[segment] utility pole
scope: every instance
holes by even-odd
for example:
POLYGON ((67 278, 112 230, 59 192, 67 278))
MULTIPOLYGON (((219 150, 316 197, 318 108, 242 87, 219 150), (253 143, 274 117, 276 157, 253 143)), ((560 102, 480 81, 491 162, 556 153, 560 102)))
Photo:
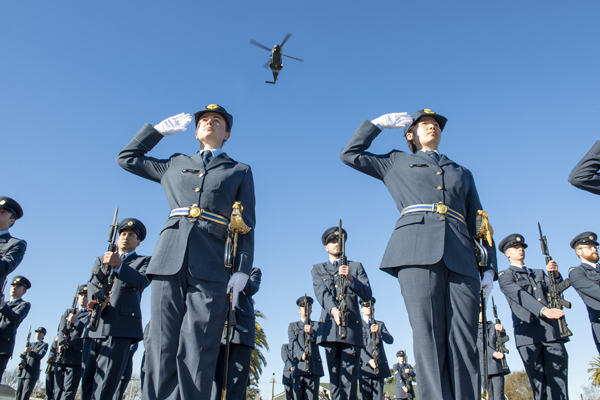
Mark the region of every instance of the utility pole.
POLYGON ((275 399, 274 398, 274 389, 275 377, 275 373, 273 373, 273 376, 271 381, 272 385, 272 393, 271 400, 275 399))

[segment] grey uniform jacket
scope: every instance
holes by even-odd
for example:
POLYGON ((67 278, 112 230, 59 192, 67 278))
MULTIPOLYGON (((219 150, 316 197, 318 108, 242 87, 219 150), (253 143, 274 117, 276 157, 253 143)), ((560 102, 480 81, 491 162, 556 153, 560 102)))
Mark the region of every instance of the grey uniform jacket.
POLYGON ((571 184, 580 189, 596 194, 600 194, 600 141, 597 141, 590 150, 579 162, 573 169, 568 179, 571 184))
MULTIPOLYGON (((568 341, 568 338, 561 339, 557 320, 548 319, 540 315, 541 310, 548 306, 547 295, 550 283, 549 278, 542 269, 531 269, 531 275, 515 265, 506 270, 500 272, 498 281, 501 289, 507 299, 512 312, 512 316, 516 346, 561 340, 568 341)), ((557 283, 562 281, 562 277, 558 277, 557 283)))
MULTIPOLYGON (((414 378, 416 375, 414 368, 409 364, 405 363, 399 364, 401 363, 397 363, 393 365, 393 373, 395 377, 396 388, 401 390, 405 386, 409 389, 409 393, 414 394, 414 390, 412 386, 412 381, 410 381, 410 378, 414 378), (410 366, 409 370, 409 374, 405 374, 406 365, 410 366)), ((400 392, 401 395, 404 392, 400 392)))
MULTIPOLYGON (((74 365, 81 366, 82 360, 83 340, 82 329, 78 330, 76 325, 71 328, 70 338, 67 342, 67 348, 63 350, 64 354, 62 356, 60 364, 65 365, 74 365)), ((82 309, 75 311, 69 307, 63 314, 60 319, 58 337, 58 343, 62 343, 65 334, 67 322, 66 319, 70 313, 75 312, 77 317, 81 322, 81 326, 86 325, 89 320, 89 311, 86 309, 82 309)), ((58 360, 58 352, 57 354, 57 362, 58 360)))
POLYGON ((348 288, 346 301, 348 306, 347 327, 347 337, 341 340, 338 327, 330 313, 334 307, 338 307, 339 301, 339 291, 340 279, 337 270, 329 260, 327 262, 313 265, 311 271, 315 296, 322 308, 322 312, 319 322, 321 322, 317 334, 317 344, 328 342, 338 342, 363 347, 361 319, 358 300, 359 296, 364 301, 369 301, 373 295, 367 275, 361 263, 348 261, 349 272, 354 278, 354 285, 348 288))
MULTIPOLYGON (((496 350, 496 345, 497 335, 495 326, 492 322, 488 321, 487 332, 487 353, 488 375, 510 374, 510 369, 503 370, 502 366, 502 360, 494 358, 493 354, 496 350)), ((480 372, 483 377, 483 340, 482 325, 479 323, 477 345, 479 353, 480 372)))
MULTIPOLYGON (((141 256, 134 253, 128 255, 121 265, 121 269, 114 280, 109 301, 102 312, 97 332, 89 332, 89 338, 105 338, 109 336, 118 337, 128 337, 140 341, 143 337, 142 318, 140 304, 143 290, 151 283, 145 275, 150 260, 150 256, 141 256)), ((90 299, 97 291, 97 278, 93 275, 88 284, 88 295, 90 299)), ((99 256, 95 261, 93 268, 101 264, 102 260, 99 256)))
MULTIPOLYGON (((341 160, 352 168, 383 181, 400 211, 409 206, 419 204, 430 204, 442 202, 465 218, 466 225, 453 218, 430 212, 417 212, 405 214, 399 218, 389 241, 380 266, 384 271, 396 276, 399 266, 414 265, 434 265, 442 259, 449 269, 459 274, 475 278, 479 276, 479 268, 474 253, 474 244, 471 238, 476 234, 476 212, 482 208, 471 171, 442 155, 438 165, 429 155, 421 151, 413 154, 395 150, 381 156, 366 151, 381 131, 378 127, 365 119, 340 154, 341 160)), ((495 247, 485 246, 489 255, 488 269, 493 269, 497 272, 495 247)))
POLYGON ((17 329, 21 323, 29 313, 31 306, 31 304, 21 299, 17 299, 6 303, 0 308, 0 354, 11 355, 13 354, 17 329))
POLYGON ((292 376, 311 375, 323 376, 324 372, 319 347, 316 342, 316 338, 320 323, 316 321, 311 321, 311 325, 314 332, 311 336, 310 343, 310 355, 309 369, 305 369, 305 362, 301 359, 305 352, 305 341, 306 339, 304 330, 305 322, 301 321, 289 323, 288 332, 288 336, 292 350, 292 355, 297 361, 292 376))
MULTIPOLYGON (((120 153, 117 158, 118 164, 128 171, 145 178, 161 184, 166 194, 170 211, 176 208, 189 207, 196 203, 200 208, 229 219, 235 202, 240 201, 243 207, 243 220, 251 229, 248 234, 239 235, 235 271, 244 273, 250 277, 253 260, 254 247, 255 205, 254 186, 252 172, 249 166, 235 161, 222 153, 212 159, 205 168, 200 152, 191 157, 181 154, 176 154, 167 159, 160 159, 144 156, 164 137, 149 124, 145 124, 132 140, 120 153)), ((220 282, 228 282, 231 270, 224 266, 224 257, 227 234, 227 227, 211 221, 194 219, 182 216, 168 218, 162 229, 147 273, 155 275, 174 275, 181 269, 187 252, 188 268, 193 277, 207 281, 220 282), (188 242, 195 244, 188 248, 188 242)))
MULTIPOLYGON (((261 282, 262 273, 259 268, 253 267, 251 275, 244 288, 240 293, 238 300, 238 304, 235 308, 235 313, 236 325, 233 331, 233 336, 231 342, 235 344, 240 344, 254 348, 255 344, 256 320, 254 312, 254 305, 252 296, 258 292, 261 282)), ((225 339, 223 339, 221 344, 226 344, 225 339)))
POLYGON ((580 266, 569 269, 569 278, 571 282, 571 286, 576 290, 586 305, 593 333, 595 343, 600 343, 600 273, 595 268, 588 264, 582 263, 580 266))
POLYGON ((282 384, 286 385, 290 385, 293 383, 291 367, 292 371, 295 364, 293 357, 292 346, 291 344, 283 344, 281 350, 281 357, 284 364, 282 382, 282 384))
POLYGON ((363 320, 362 321, 362 326, 364 346, 361 350, 360 364, 361 368, 358 375, 368 378, 386 378, 391 376, 390 370, 385 352, 383 343, 392 344, 394 339, 387 329, 385 325, 382 321, 377 321, 380 337, 378 348, 379 354, 379 365, 378 363, 379 374, 374 374, 374 371, 368 363, 373 357, 373 342, 371 339, 370 325, 363 320))
POLYGON ((39 379, 41 361, 45 355, 48 349, 48 344, 42 341, 38 341, 33 343, 30 351, 27 357, 27 363, 23 369, 19 371, 18 377, 22 379, 28 379, 35 380, 39 379))
POLYGON ((11 272, 15 270, 22 260, 26 251, 27 243, 23 240, 12 237, 9 232, 0 236, 0 284, 1 286, 4 280, 11 272))

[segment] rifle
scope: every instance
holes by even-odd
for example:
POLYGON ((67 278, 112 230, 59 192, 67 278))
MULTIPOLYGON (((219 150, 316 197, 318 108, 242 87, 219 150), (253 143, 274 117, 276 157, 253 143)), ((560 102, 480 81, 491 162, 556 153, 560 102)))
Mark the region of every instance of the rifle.
POLYGON ((70 312, 76 313, 76 306, 79 294, 79 286, 77 286, 75 294, 70 311, 67 312, 66 321, 65 325, 61 331, 63 334, 61 340, 57 344, 57 350, 58 354, 56 357, 56 363, 62 363, 66 350, 69 348, 72 337, 74 326, 68 319, 68 316, 70 312), (62 351, 58 350, 62 347, 62 351))
MULTIPOLYGON (((232 277, 235 264, 235 260, 237 249, 238 234, 246 234, 252 229, 245 224, 242 217, 243 207, 239 201, 236 201, 232 207, 233 209, 230 220, 228 238, 226 246, 226 255, 225 266, 231 269, 231 273, 232 277)), ((229 358, 231 343, 231 334, 233 314, 232 310, 233 306, 233 292, 232 288, 229 292, 228 312, 227 314, 226 327, 227 331, 226 336, 225 352, 223 373, 222 392, 221 399, 226 400, 228 370, 229 358)))
MULTIPOLYGON (((380 335, 376 332, 372 332, 371 335, 372 351, 372 355, 374 362, 376 366, 374 369, 374 374, 377 375, 379 374, 379 353, 380 335)), ((372 325, 377 323, 374 317, 374 300, 372 297, 370 304, 370 317, 371 321, 369 327, 372 325)))
MULTIPOLYGON (((304 363, 304 369, 308 372, 310 367, 311 347, 311 334, 304 332, 304 354, 305 358, 304 363)), ((305 311, 305 315, 306 321, 305 325, 311 326, 309 307, 310 307, 306 293, 305 294, 304 299, 302 303, 305 311)))
MULTIPOLYGON (((549 271, 548 273, 550 280, 550 287, 547 295, 548 307, 562 310, 564 308, 571 309, 571 303, 565 300, 563 296, 564 291, 571 286, 570 280, 568 278, 559 283, 556 282, 556 275, 555 271, 549 271)), ((546 236, 542 234, 540 223, 538 221, 538 226, 542 251, 545 257, 546 266, 553 260, 549 253, 546 236)), ((573 334, 569 329, 564 315, 562 317, 558 319, 559 329, 561 338, 569 337, 573 334)))
MULTIPOLYGON (((338 307, 340 317, 339 334, 341 339, 345 339, 347 334, 347 321, 348 307, 346 297, 349 284, 348 282, 348 278, 344 275, 339 274, 340 282, 340 291, 338 307)), ((345 254, 345 239, 342 228, 342 221, 340 218, 339 224, 338 235, 339 251, 340 255, 339 260, 339 266, 347 265, 347 258, 345 254)))
MULTIPOLYGON (((496 352, 500 352, 504 355, 509 353, 509 350, 505 347, 505 343, 509 341, 510 339, 506 333, 506 331, 502 332, 498 332, 496 335, 496 352)), ((493 313, 495 320, 495 324, 501 324, 499 317, 498 319, 497 309, 495 305, 493 297, 492 296, 493 313)), ((508 365, 505 357, 501 359, 503 369, 508 369, 508 365)))
MULTIPOLYGON (((476 218, 476 229, 478 233, 475 237, 476 251, 479 255, 478 259, 478 263, 480 267, 480 272, 482 279, 484 275, 484 269, 487 265, 487 252, 483 245, 484 238, 490 247, 493 246, 492 238, 493 230, 488 220, 488 214, 482 210, 478 210, 476 218)), ((484 399, 489 399, 488 371, 487 354, 487 348, 488 336, 487 332, 486 301, 486 295, 485 286, 481 288, 480 295, 480 305, 482 317, 483 361, 483 391, 482 395, 484 399)))
POLYGON ((29 332, 27 338, 27 344, 24 351, 20 354, 21 361, 20 362, 18 366, 18 371, 20 371, 26 367, 27 365, 27 359, 29 351, 28 350, 30 349, 31 345, 30 338, 31 340, 31 326, 30 324, 29 332))
MULTIPOLYGON (((102 263, 92 270, 92 279, 95 275, 97 281, 94 285, 97 287, 98 291, 92 295, 92 300, 96 301, 91 310, 89 323, 86 328, 94 333, 98 327, 103 304, 110 294, 113 282, 110 280, 112 273, 112 266, 102 263)), ((118 223, 117 219, 118 213, 118 208, 117 206, 114 216, 112 224, 110 225, 109 236, 108 240, 109 244, 107 252, 116 252, 116 246, 115 244, 118 232, 118 223)))
POLYGON ((407 387, 408 391, 407 393, 406 391, 407 397, 405 398, 409 399, 413 399, 412 390, 411 392, 412 386, 412 384, 410 375, 405 374, 405 369, 412 369, 411 365, 407 363, 403 363, 400 367, 401 368, 400 373, 400 377, 405 387, 407 387))

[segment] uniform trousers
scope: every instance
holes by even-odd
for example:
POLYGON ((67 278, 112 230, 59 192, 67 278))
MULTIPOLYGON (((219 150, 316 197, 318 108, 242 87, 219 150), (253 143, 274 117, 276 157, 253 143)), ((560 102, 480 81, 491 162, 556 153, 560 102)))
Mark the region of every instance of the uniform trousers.
POLYGON ((457 274, 447 268, 442 260, 434 265, 422 266, 404 266, 399 269, 398 277, 405 305, 413 332, 413 349, 415 356, 415 364, 420 367, 417 379, 420 400, 440 399, 473 400, 480 398, 478 353, 476 343, 478 330, 479 296, 480 283, 479 279, 457 274))
POLYGON ((364 376, 359 379, 360 388, 361 400, 379 400, 383 399, 384 387, 384 378, 369 378, 364 376))
POLYGON ((27 378, 23 379, 18 379, 17 391, 15 396, 15 400, 28 400, 33 392, 37 382, 37 379, 30 379, 27 378))
POLYGON ((227 282, 209 282, 194 278, 189 272, 186 259, 182 268, 177 274, 168 276, 155 275, 151 276, 151 317, 149 329, 149 340, 145 355, 145 372, 143 395, 143 400, 191 400, 208 399, 212 390, 215 369, 228 307, 228 297, 226 291, 227 282))
POLYGON ((518 346, 517 349, 521 357, 532 388, 535 400, 546 400, 568 399, 568 355, 563 341, 554 341, 527 345, 518 346))
MULTIPOLYGON (((231 343, 230 347, 229 362, 228 367, 226 400, 246 400, 246 390, 248 385, 251 359, 253 348, 245 345, 231 343)), ((225 360, 225 345, 220 346, 211 397, 214 400, 220 399, 223 385, 223 375, 225 360)))
POLYGON ((81 380, 82 370, 82 366, 65 365, 56 363, 54 375, 54 400, 74 400, 81 380))
POLYGON ((81 400, 112 400, 127 364, 129 356, 130 347, 133 339, 129 337, 116 337, 110 336, 106 339, 91 339, 89 347, 89 352, 83 373, 82 381, 81 400))
POLYGON ((331 400, 355 400, 357 397, 357 383, 361 347, 337 342, 325 342, 320 344, 325 350, 330 379, 331 400))
POLYGON ((53 400, 55 399, 54 395, 55 377, 54 367, 48 372, 46 372, 45 377, 45 384, 46 400, 53 400))
POLYGON ((113 400, 122 400, 124 397, 127 387, 130 382, 130 379, 121 379, 119 383, 118 387, 113 398, 113 400))
POLYGON ((489 400, 505 400, 504 389, 504 373, 499 375, 490 375, 488 378, 488 391, 489 397, 488 395, 489 400))
POLYGON ((320 376, 316 375, 299 375, 293 377, 293 395, 295 400, 318 400, 319 389, 320 385, 320 376))
POLYGON ((294 400, 293 384, 287 384, 285 383, 283 384, 285 392, 286 400, 294 400))
POLYGON ((11 355, 4 354, 0 354, 0 383, 1 381, 6 368, 8 362, 11 356, 11 355))

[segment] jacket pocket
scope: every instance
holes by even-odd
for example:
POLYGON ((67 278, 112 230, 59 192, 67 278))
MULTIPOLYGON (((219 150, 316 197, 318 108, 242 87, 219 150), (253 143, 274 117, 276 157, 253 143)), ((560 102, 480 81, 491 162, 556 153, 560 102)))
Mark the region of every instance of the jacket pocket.
POLYGON ((179 227, 179 219, 177 218, 169 218, 163 226, 163 227, 160 233, 162 234, 162 233, 168 229, 178 229, 179 227))
POLYGON ((409 215, 402 217, 398 220, 396 224, 395 229, 397 229, 404 226, 415 224, 422 224, 423 222, 424 216, 422 215, 409 215))
POLYGON ((209 222, 207 229, 209 233, 223 240, 224 242, 227 238, 227 230, 224 226, 218 225, 209 222))

